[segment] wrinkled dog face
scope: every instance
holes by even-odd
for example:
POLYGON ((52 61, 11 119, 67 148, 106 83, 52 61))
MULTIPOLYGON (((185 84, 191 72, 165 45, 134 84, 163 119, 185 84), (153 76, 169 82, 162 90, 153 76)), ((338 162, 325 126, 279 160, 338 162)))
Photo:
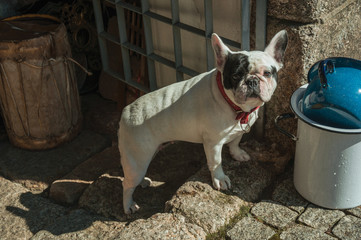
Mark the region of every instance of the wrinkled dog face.
MULTIPOLYGON (((232 52, 220 41, 218 47, 216 39, 212 40, 217 59, 217 67, 223 74, 223 84, 225 89, 231 91, 234 97, 234 101, 242 106, 243 105, 254 107, 259 106, 270 100, 277 85, 277 72, 282 66, 284 54, 287 44, 287 35, 286 31, 281 31, 273 38, 267 47, 264 52, 260 51, 253 51, 249 52, 245 51, 237 52, 232 52), (221 51, 217 55, 217 49, 221 51), (219 60, 219 57, 224 58, 223 60, 219 60)), ((249 108, 245 110, 246 112, 249 108)))
POLYGON ((223 73, 224 87, 229 90, 232 90, 235 97, 235 101, 240 104, 244 104, 249 98, 256 98, 263 102, 268 102, 270 99, 277 85, 277 70, 274 59, 263 52, 253 52, 249 53, 245 52, 241 53, 229 54, 228 59, 226 62, 223 73))

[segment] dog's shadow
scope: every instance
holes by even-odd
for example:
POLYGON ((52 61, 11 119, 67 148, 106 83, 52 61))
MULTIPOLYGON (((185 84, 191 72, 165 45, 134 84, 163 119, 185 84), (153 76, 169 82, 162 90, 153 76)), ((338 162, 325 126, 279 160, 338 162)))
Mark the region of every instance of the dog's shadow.
POLYGON ((6 206, 5 208, 7 212, 11 213, 13 220, 17 217, 23 218, 27 224, 28 230, 24 229, 22 231, 29 231, 34 234, 42 230, 45 230, 56 236, 66 233, 81 231, 91 227, 97 221, 116 220, 116 221, 129 223, 138 219, 145 219, 150 217, 155 214, 164 212, 165 205, 166 201, 170 200, 180 186, 185 183, 188 178, 196 173, 206 162, 202 145, 182 142, 177 142, 161 150, 155 157, 148 169, 147 176, 152 179, 152 183, 148 188, 137 187, 133 197, 142 209, 128 217, 124 213, 122 203, 122 183, 123 177, 121 171, 118 169, 111 170, 101 176, 86 189, 79 200, 79 208, 73 209, 58 205, 41 196, 30 192, 22 193, 19 197, 19 203, 6 206))
POLYGON ((14 237, 14 239, 21 235, 24 236, 31 236, 31 234, 35 234, 43 230, 57 236, 66 233, 81 231, 86 229, 93 225, 94 222, 101 220, 107 220, 103 217, 95 214, 93 214, 81 209, 77 209, 73 210, 56 204, 49 201, 38 194, 36 194, 29 192, 24 192, 19 197, 19 203, 15 203, 5 207, 5 208, 8 213, 4 215, 8 225, 13 226, 10 228, 16 228, 18 232, 14 237), (18 218, 24 219, 27 227, 22 227, 23 221, 18 218))
POLYGON ((146 176, 152 180, 151 185, 145 188, 138 186, 133 196, 134 199, 140 207, 140 210, 128 217, 124 213, 122 203, 122 182, 123 178, 122 171, 116 170, 104 174, 89 187, 85 191, 79 201, 80 206, 104 216, 114 218, 121 221, 133 221, 140 218, 145 219, 155 214, 164 212, 165 203, 170 200, 180 186, 184 184, 186 180, 200 170, 202 165, 206 164, 206 160, 202 144, 195 144, 183 142, 177 142, 170 145, 158 152, 152 161, 148 169, 146 176))

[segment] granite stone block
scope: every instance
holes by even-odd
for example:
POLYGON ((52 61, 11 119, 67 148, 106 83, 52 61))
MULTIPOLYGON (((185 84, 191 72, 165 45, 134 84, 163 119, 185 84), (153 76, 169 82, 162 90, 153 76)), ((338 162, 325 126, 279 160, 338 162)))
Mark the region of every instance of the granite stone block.
POLYGON ((227 232, 227 236, 232 240, 238 240, 240 239, 245 240, 264 239, 268 239, 274 235, 275 233, 276 232, 269 227, 256 220, 252 217, 244 217, 230 230, 227 232))
POLYGON ((257 204, 251 209, 251 213, 256 216, 256 217, 262 221, 279 229, 282 229, 286 227, 295 222, 296 219, 298 215, 298 213, 278 203, 270 201, 261 201, 261 202, 257 204))
POLYGON ((312 204, 310 205, 309 205, 304 213, 302 213, 298 219, 298 221, 311 227, 322 230, 322 231, 326 231, 329 229, 339 220, 345 215, 342 211, 338 210, 333 210, 321 208, 312 204))

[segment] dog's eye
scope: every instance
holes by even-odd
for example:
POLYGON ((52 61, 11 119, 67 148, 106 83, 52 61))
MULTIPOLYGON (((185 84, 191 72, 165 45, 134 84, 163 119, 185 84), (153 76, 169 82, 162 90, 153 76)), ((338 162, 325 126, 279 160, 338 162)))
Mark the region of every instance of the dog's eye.
POLYGON ((265 70, 263 75, 268 78, 271 77, 271 72, 267 71, 266 72, 265 70))

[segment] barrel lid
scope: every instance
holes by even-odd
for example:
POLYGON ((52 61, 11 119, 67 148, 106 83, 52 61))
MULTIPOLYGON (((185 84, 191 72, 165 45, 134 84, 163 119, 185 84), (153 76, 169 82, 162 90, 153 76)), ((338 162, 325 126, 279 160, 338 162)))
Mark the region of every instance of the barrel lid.
POLYGON ((19 41, 36 38, 41 36, 50 32, 54 32, 59 26, 60 21, 56 18, 48 15, 42 15, 35 14, 31 15, 27 15, 19 16, 3 19, 0 23, 0 42, 10 42, 19 41))

